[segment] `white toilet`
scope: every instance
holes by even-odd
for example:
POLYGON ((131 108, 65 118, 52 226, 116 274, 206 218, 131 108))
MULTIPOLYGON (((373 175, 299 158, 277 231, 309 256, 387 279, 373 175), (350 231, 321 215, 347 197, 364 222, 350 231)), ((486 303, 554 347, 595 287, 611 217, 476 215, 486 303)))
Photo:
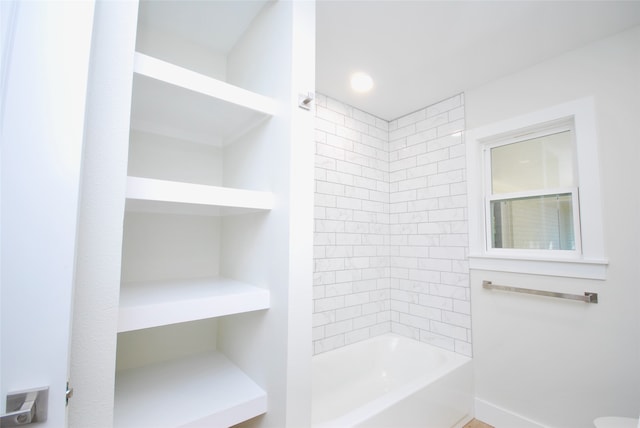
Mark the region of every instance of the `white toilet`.
POLYGON ((599 417, 593 421, 595 428, 640 428, 640 419, 623 417, 599 417))

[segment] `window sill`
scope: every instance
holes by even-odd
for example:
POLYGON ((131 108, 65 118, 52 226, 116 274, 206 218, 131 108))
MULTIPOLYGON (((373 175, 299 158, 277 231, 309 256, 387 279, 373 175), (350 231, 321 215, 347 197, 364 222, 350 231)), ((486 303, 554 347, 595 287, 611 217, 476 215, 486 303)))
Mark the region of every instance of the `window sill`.
POLYGON ((588 279, 605 280, 608 263, 607 259, 565 259, 523 258, 501 255, 471 254, 469 257, 470 269, 533 274, 564 277, 568 277, 588 279))

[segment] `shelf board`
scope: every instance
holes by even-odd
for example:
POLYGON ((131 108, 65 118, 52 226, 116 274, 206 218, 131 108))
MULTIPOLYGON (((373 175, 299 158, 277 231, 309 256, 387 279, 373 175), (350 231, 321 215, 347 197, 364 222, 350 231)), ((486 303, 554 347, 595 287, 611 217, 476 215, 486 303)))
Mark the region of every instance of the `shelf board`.
POLYGON ((227 215, 272 209, 274 205, 273 193, 178 182, 130 176, 127 179, 126 197, 127 199, 126 210, 136 212, 150 212, 216 215, 227 215))
POLYGON ((199 279, 162 281, 134 282, 122 284, 120 295, 120 304, 118 326, 118 332, 123 332, 183 322, 209 318, 270 308, 270 296, 267 290, 238 281, 217 277, 199 279))
POLYGON ((138 52, 135 53, 131 126, 135 129, 215 145, 224 145, 253 128, 267 118, 275 114, 277 103, 272 99, 138 52))
POLYGON ((118 428, 157 428, 187 426, 231 426, 267 412, 267 400, 266 393, 223 355, 217 352, 211 352, 142 367, 124 370, 116 373, 114 417, 114 426, 118 428))

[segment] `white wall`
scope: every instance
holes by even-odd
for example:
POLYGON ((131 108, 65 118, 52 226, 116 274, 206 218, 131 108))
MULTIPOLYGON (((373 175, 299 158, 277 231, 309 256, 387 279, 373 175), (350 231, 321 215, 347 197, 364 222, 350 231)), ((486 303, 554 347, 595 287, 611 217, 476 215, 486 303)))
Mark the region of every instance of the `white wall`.
MULTIPOLYGON (((640 181, 639 156, 640 130, 640 27, 594 43, 528 69, 466 92, 466 108, 467 130, 586 96, 594 96, 595 100, 602 192, 606 255, 609 260, 607 279, 603 281, 471 270, 472 317, 477 403, 477 417, 498 427, 513 426, 513 422, 507 422, 510 412, 546 427, 589 427, 593 418, 604 415, 637 416, 640 409, 640 324, 639 243, 639 197, 635 187, 640 181), (557 290, 572 293, 596 291, 600 302, 596 305, 532 296, 507 294, 482 290, 481 283, 484 279, 500 284, 557 290)), ((524 419, 519 419, 520 426, 525 426, 524 419)))

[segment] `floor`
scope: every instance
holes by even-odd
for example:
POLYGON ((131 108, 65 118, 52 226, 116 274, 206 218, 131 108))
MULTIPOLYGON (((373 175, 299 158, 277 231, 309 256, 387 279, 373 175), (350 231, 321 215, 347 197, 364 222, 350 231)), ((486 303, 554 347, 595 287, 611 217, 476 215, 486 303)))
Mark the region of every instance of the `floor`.
POLYGON ((466 424, 463 428, 493 428, 492 426, 485 423, 476 419, 473 419, 473 420, 466 424))

